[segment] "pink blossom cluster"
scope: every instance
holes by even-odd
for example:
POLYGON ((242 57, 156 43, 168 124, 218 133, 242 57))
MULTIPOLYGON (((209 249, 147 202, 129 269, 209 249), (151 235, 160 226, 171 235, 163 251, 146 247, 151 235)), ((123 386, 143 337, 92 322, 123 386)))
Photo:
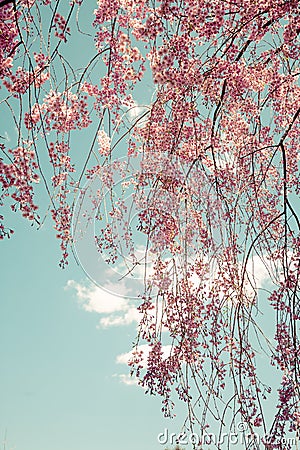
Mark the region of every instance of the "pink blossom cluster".
POLYGON ((60 246, 62 253, 62 257, 59 265, 63 268, 68 264, 68 247, 72 241, 70 233, 71 225, 71 213, 69 205, 65 201, 66 199, 64 194, 60 194, 60 206, 57 208, 51 210, 52 217, 55 223, 54 227, 57 232, 56 236, 61 242, 60 246))
POLYGON ((67 26, 67 22, 65 18, 60 14, 59 13, 55 13, 53 23, 54 21, 55 32, 55 36, 65 42, 67 41, 66 35, 69 34, 70 34, 70 28, 71 27, 67 26))
MULTIPOLYGON (((1 203, 4 197, 8 197, 12 200, 11 207, 13 211, 20 209, 23 217, 33 220, 36 218, 36 212, 38 208, 33 199, 33 183, 39 183, 39 177, 37 173, 38 165, 35 160, 35 152, 31 149, 31 145, 24 145, 25 146, 11 149, 6 153, 3 145, 1 145, 1 150, 12 157, 9 158, 12 162, 5 163, 1 157, 0 160, 0 180, 2 187, 1 203)), ((3 237, 4 228, 1 224, 1 234, 3 237)))
POLYGON ((38 67, 33 70, 35 71, 25 71, 22 67, 18 67, 15 74, 10 75, 9 80, 10 81, 4 80, 3 84, 7 89, 8 91, 14 93, 15 98, 20 94, 24 94, 32 84, 38 89, 49 79, 49 72, 44 73, 41 68, 38 67))
POLYGON ((11 74, 11 69, 13 65, 13 58, 15 54, 17 47, 18 43, 18 30, 16 24, 14 12, 12 6, 8 4, 8 6, 0 8, 0 78, 3 79, 11 74))
MULTIPOLYGON (((34 142, 43 139, 46 156, 51 166, 49 178, 51 210, 63 256, 61 266, 66 264, 69 246, 72 242, 71 229, 74 196, 82 187, 83 178, 101 180, 101 187, 92 201, 92 215, 105 192, 109 192, 105 222, 99 211, 95 242, 107 263, 115 265, 127 250, 135 265, 139 239, 145 242, 145 262, 151 256, 151 270, 145 269, 145 286, 141 293, 139 338, 130 366, 148 392, 162 396, 164 414, 171 415, 176 397, 187 404, 190 428, 197 419, 203 432, 214 419, 222 429, 223 421, 231 419, 233 430, 239 418, 246 423, 251 433, 269 426, 273 440, 267 448, 274 448, 289 428, 295 430, 299 422, 299 364, 299 342, 296 331, 299 323, 299 217, 296 199, 300 192, 299 147, 300 90, 299 85, 299 1, 249 0, 156 0, 98 0, 92 20, 95 55, 82 67, 72 67, 65 52, 75 30, 81 31, 74 14, 85 2, 72 1, 67 15, 57 3, 45 0, 38 5, 53 12, 47 26, 41 27, 32 2, 19 1, 16 16, 12 4, 0 8, 0 73, 8 96, 2 103, 10 106, 13 121, 18 126, 18 144, 0 161, 3 197, 10 196, 28 219, 34 220, 33 186, 40 168, 33 152, 21 144, 24 131, 34 142), (271 363, 282 372, 274 424, 266 424, 264 400, 272 394, 264 375, 259 372, 258 348, 269 354, 271 363), (72 152, 73 136, 95 124, 89 148, 80 167, 72 152), (127 120, 137 104, 134 97, 140 95, 139 85, 150 91, 145 117, 127 120), (263 310, 274 312, 273 341, 267 339, 259 323, 263 310), (151 349, 146 363, 137 345, 144 341, 151 349), (124 161, 118 161, 125 147, 128 151, 124 161), (132 226, 131 211, 135 211, 136 227, 132 226), (164 352, 164 344, 171 348, 168 357, 164 352), (45 33, 38 37, 37 30, 45 33)), ((11 234, 1 218, 0 237, 11 234)))
POLYGON ((87 106, 86 97, 79 99, 77 95, 70 92, 69 91, 62 93, 51 90, 47 95, 41 105, 34 104, 30 112, 25 113, 24 120, 26 127, 29 129, 36 125, 39 121, 43 122, 44 129, 49 131, 54 130, 61 133, 67 133, 72 130, 84 128, 88 127, 91 122, 87 106))
POLYGON ((145 71, 144 63, 146 59, 142 56, 138 47, 133 45, 132 40, 128 37, 127 29, 130 25, 131 13, 130 15, 131 8, 127 9, 125 5, 121 5, 119 1, 117 0, 113 2, 98 2, 98 7, 95 11, 94 27, 98 29, 96 46, 99 52, 103 53, 102 59, 107 68, 107 74, 101 78, 100 82, 101 88, 98 95, 98 102, 104 108, 108 108, 115 111, 117 120, 121 106, 133 106, 134 103, 130 92, 136 83, 141 80, 145 71), (119 11, 123 12, 118 17, 120 28, 116 33, 112 32, 109 25, 109 21, 116 17, 119 11), (109 47, 109 54, 103 51, 109 47), (123 10, 121 6, 125 6, 123 10))
POLYGON ((98 135, 98 141, 99 151, 100 155, 104 156, 108 156, 110 154, 111 148, 111 140, 104 130, 99 130, 98 135))

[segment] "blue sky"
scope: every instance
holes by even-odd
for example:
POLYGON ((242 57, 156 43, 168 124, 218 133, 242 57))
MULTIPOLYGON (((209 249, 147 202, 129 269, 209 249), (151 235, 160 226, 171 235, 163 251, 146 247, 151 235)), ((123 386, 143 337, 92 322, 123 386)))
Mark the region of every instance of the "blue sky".
MULTIPOLYGON (((172 420, 162 418, 160 398, 144 394, 143 388, 130 384, 129 372, 125 362, 136 333, 136 322, 127 318, 133 316, 131 308, 135 301, 115 298, 90 283, 81 267, 71 258, 69 267, 63 270, 58 267, 60 257, 59 246, 54 237, 50 220, 38 232, 17 215, 9 215, 14 218, 15 230, 14 238, 1 242, 1 281, 0 326, 1 365, 0 378, 0 448, 22 450, 98 450, 103 449, 142 450, 162 450, 172 446, 158 444, 157 435, 167 429, 178 434, 185 417, 186 407, 177 403, 176 409, 177 417, 172 420)), ((265 359, 265 379, 274 375, 265 359)), ((238 450, 245 447, 237 444, 231 447, 238 450)), ((271 416, 274 406, 269 402, 271 416)))
MULTIPOLYGON (((133 314, 132 303, 118 298, 113 298, 106 292, 95 287, 88 279, 83 269, 70 257, 70 264, 66 270, 62 270, 57 266, 61 256, 52 222, 49 218, 38 232, 17 214, 5 211, 6 224, 15 229, 12 239, 1 242, 1 281, 0 324, 1 365, 0 378, 0 448, 23 450, 89 450, 108 449, 139 450, 158 450, 163 447, 157 442, 157 435, 167 426, 179 430, 183 418, 169 422, 162 417, 160 399, 144 395, 143 389, 128 383, 129 370, 124 362, 136 336, 136 321, 131 319, 133 314)), ((73 26, 74 37, 73 46, 61 46, 71 62, 82 68, 95 53, 93 39, 78 34, 73 26), (85 49, 78 60, 78 48, 85 49)), ((6 146, 14 147, 16 135, 13 123, 7 114, 8 110, 0 108, 1 135, 6 137, 6 146)), ((89 144, 92 132, 88 130, 71 142, 81 161, 85 157, 84 147, 89 144)), ((84 32, 90 27, 91 16, 81 14, 80 19, 84 32)), ((40 148, 40 155, 47 175, 49 170, 48 158, 40 148)), ((43 192, 39 191, 37 195, 43 206, 47 208, 48 200, 43 192)), ((89 2, 90 15, 97 2, 89 2)))
MULTIPOLYGON (((96 450, 100 449, 145 450, 161 450, 165 448, 157 442, 157 435, 166 429, 178 433, 185 417, 185 405, 177 405, 177 418, 172 421, 162 418, 160 398, 145 396, 143 389, 133 384, 128 377, 129 371, 125 363, 136 334, 137 314, 135 310, 136 300, 112 297, 109 289, 112 276, 97 280, 108 288, 105 292, 91 283, 83 269, 71 256, 68 268, 62 271, 58 266, 61 255, 51 220, 47 220, 42 228, 38 231, 18 215, 7 212, 8 223, 16 230, 11 239, 1 242, 1 282, 0 327, 1 364, 0 379, 0 449, 4 448, 4 440, 6 435, 5 450, 96 450)), ((75 46, 66 49, 70 60, 78 62, 77 68, 83 66, 95 53, 94 47, 85 43, 87 38, 75 34, 75 46), (85 51, 80 54, 86 61, 77 61, 79 39, 85 51)), ((79 160, 84 157, 92 134, 89 128, 72 141, 72 147, 79 160)), ((136 98, 141 106, 149 103, 153 89, 149 76, 149 86, 135 92, 136 98)), ((1 134, 13 140, 13 127, 6 123, 6 112, 3 108, 0 112, 1 134)), ((259 356, 266 380, 274 375, 267 360, 259 356)), ((273 332, 273 321, 262 319, 270 338, 273 332)), ((94 258, 90 267, 83 267, 91 277, 92 266, 99 273, 94 258)), ((88 30, 87 16, 81 15, 84 31, 88 30)), ((266 274, 260 266, 261 274, 261 284, 266 281, 266 274)), ((46 201, 43 193, 39 192, 40 201, 46 201)), ((97 2, 90 2, 91 13, 97 2)), ((270 417, 275 405, 270 404, 270 417)), ((235 450, 244 446, 234 445, 235 450)), ((119 284, 121 291, 124 286, 119 284)))
MULTIPOLYGON (((135 309, 136 300, 116 297, 91 283, 82 267, 71 256, 69 265, 64 271, 57 266, 60 259, 59 241, 55 239, 52 221, 47 219, 42 228, 38 231, 19 215, 6 211, 6 221, 16 230, 12 238, 1 242, 1 273, 0 338, 2 369, 0 373, 0 448, 4 447, 4 440, 6 435, 6 450, 96 450, 104 448, 130 450, 162 450, 168 447, 158 443, 157 435, 167 429, 178 434, 185 418, 186 407, 177 402, 176 411, 177 417, 172 420, 164 419, 161 412, 161 402, 159 398, 143 394, 144 390, 132 383, 126 361, 135 338, 138 315, 135 309)), ((268 373, 269 362, 260 356, 260 363, 268 373)), ((260 267, 260 283, 266 282, 266 275, 260 267)), ((108 287, 112 278, 103 276, 102 283, 108 287)), ((235 450, 240 450, 244 446, 234 445, 235 450)), ((88 273, 90 267, 83 267, 88 273)), ((92 260, 97 270, 96 260, 92 260)))
MULTIPOLYGON (((167 426, 171 429, 179 427, 180 417, 172 421, 164 419, 160 412, 160 399, 153 397, 145 396, 142 388, 124 383, 128 374, 127 366, 116 362, 125 358, 119 356, 129 351, 135 335, 135 324, 105 327, 99 322, 113 315, 86 311, 84 307, 91 300, 102 309, 107 299, 106 292, 99 290, 95 291, 80 267, 71 260, 69 268, 63 270, 58 267, 60 253, 49 223, 38 232, 15 215, 16 231, 12 239, 1 243, 1 267, 0 340, 2 369, 0 373, 0 443, 6 438, 6 449, 39 450, 74 450, 111 448, 157 450, 163 447, 157 443, 157 434, 167 426), (89 287, 86 291, 86 303, 80 302, 75 288, 67 287, 69 280, 73 280, 73 285, 89 287)), ((125 311, 119 310, 114 317, 122 318, 125 311)))

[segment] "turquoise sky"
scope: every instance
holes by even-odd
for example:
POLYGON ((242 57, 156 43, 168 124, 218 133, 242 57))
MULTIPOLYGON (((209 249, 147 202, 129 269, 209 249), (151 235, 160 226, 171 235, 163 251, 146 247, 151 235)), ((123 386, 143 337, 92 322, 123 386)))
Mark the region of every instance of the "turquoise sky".
MULTIPOLYGON (((157 436, 168 427, 169 433, 179 433, 186 411, 185 406, 178 403, 176 409, 177 417, 171 420, 162 418, 160 398, 145 395, 141 387, 128 384, 128 369, 126 365, 118 363, 129 350, 136 333, 136 322, 122 325, 128 308, 113 306, 111 313, 106 291, 97 290, 89 283, 82 269, 71 258, 69 267, 63 270, 58 267, 60 256, 58 243, 54 237, 50 222, 37 232, 24 220, 14 214, 15 233, 12 239, 1 242, 0 350, 1 354, 0 389, 0 448, 4 450, 98 450, 103 449, 142 450, 163 450, 167 447, 158 443, 157 436), (77 296, 79 287, 86 288, 86 298, 80 300, 77 296), (104 327, 107 319, 115 319, 120 325, 104 327), (96 313, 97 308, 107 312, 96 313), (67 287, 71 279, 73 287, 67 287), (95 310, 89 313, 88 308, 95 310)), ((263 365, 265 380, 274 383, 274 374, 265 358, 263 365)), ((245 446, 238 444, 229 448, 242 450, 245 446)), ((275 404, 268 402, 271 416, 275 404)), ((264 361, 260 355, 260 365, 264 361)))
MULTIPOLYGON (((177 404, 177 418, 170 421, 162 417, 160 398, 145 396, 143 389, 130 383, 124 354, 130 351, 136 335, 136 322, 134 318, 134 302, 113 298, 106 292, 91 284, 83 270, 71 256, 68 268, 63 270, 57 266, 61 256, 51 219, 38 231, 18 215, 7 212, 7 222, 16 231, 11 239, 0 242, 1 275, 0 328, 1 365, 0 378, 0 450, 35 450, 162 450, 166 447, 158 444, 157 437, 166 427, 171 432, 178 433, 185 417, 186 406, 177 404)), ((96 52, 90 43, 93 39, 75 34, 75 45, 67 51, 69 60, 81 68, 96 52), (78 60, 78 55, 86 60, 78 60)), ((91 137, 89 128, 72 141, 72 148, 80 160, 91 137)), ((13 127, 6 122, 6 112, 3 108, 0 112, 0 135, 7 136, 12 140, 9 145, 13 146, 13 127)), ((153 87, 149 76, 147 88, 135 91, 136 98, 141 105, 149 103, 153 87)), ((265 360, 261 363, 267 379, 275 376, 269 366, 269 361, 265 360)), ((88 16, 81 16, 84 31, 88 30, 88 16)), ((96 2, 89 2, 90 14, 96 6, 96 2)), ((244 446, 234 445, 233 449, 240 450, 244 446)), ((267 325, 267 332, 272 333, 272 326, 267 325)), ((270 404, 270 417, 275 405, 270 404)), ((41 200, 44 194, 39 193, 41 200)))
MULTIPOLYGON (((106 327, 98 321, 114 319, 121 321, 127 311, 127 317, 132 312, 127 305, 120 304, 120 309, 114 312, 115 306, 109 307, 109 303, 114 301, 102 290, 95 291, 81 267, 71 257, 69 267, 63 271, 57 266, 61 256, 52 221, 48 219, 38 232, 18 215, 5 210, 6 223, 16 231, 13 237, 2 242, 0 251, 1 265, 0 337, 1 355, 0 390, 0 448, 24 450, 93 450, 121 448, 125 450, 158 450, 163 447, 157 442, 157 435, 172 424, 162 418, 160 399, 144 395, 143 389, 126 383, 129 371, 126 365, 117 363, 117 357, 129 351, 136 336, 136 321, 123 325, 106 327), (101 310, 105 304, 108 315, 85 311, 83 304, 79 302, 76 289, 71 287, 67 288, 67 283, 87 288, 86 306, 91 295, 101 310)), ((95 53, 93 38, 77 34, 73 23, 73 45, 69 46, 62 44, 61 49, 75 67, 83 67, 95 53)), ((0 135, 7 137, 5 144, 14 148, 16 133, 5 108, 0 108, 0 135)), ((78 158, 83 163, 86 154, 84 150, 91 140, 91 130, 72 140, 72 147, 78 158)), ((80 16, 83 32, 89 29, 96 2, 86 2, 85 14, 80 16)), ((43 155, 44 149, 40 148, 45 172, 49 171, 48 157, 43 155)), ((49 203, 43 192, 37 193, 44 206, 49 203)), ((182 419, 172 422, 175 431, 180 428, 182 419)))
MULTIPOLYGON (((72 261, 67 270, 58 269, 59 253, 58 246, 49 225, 37 232, 15 214, 16 230, 14 238, 1 243, 1 276, 0 329, 1 362, 0 381, 0 449, 6 433, 6 449, 35 450, 92 450, 121 448, 125 450, 158 450, 163 448, 157 441, 157 434, 167 426, 171 429, 179 425, 179 421, 164 420, 160 412, 160 399, 146 396, 142 388, 124 384, 118 375, 129 373, 126 365, 116 363, 117 356, 130 350, 135 334, 135 325, 108 327, 99 327, 99 319, 106 316, 85 311, 78 302, 75 289, 64 289, 70 279, 86 285, 86 278, 81 268, 72 261)), ((106 296, 106 292, 100 292, 99 299, 106 296)))

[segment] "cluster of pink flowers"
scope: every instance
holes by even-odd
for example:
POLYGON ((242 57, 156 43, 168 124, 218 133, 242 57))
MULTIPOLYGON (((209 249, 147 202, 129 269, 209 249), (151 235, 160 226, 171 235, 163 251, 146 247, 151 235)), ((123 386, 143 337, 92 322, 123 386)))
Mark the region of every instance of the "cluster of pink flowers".
POLYGON ((60 195, 60 206, 57 208, 51 210, 52 217, 55 223, 54 227, 57 232, 56 236, 61 242, 60 246, 62 253, 62 257, 60 263, 60 267, 64 268, 68 263, 68 247, 71 243, 72 239, 70 234, 72 214, 69 205, 65 201, 66 199, 64 195, 60 195))
POLYGON ((47 95, 41 105, 34 104, 30 112, 26 113, 24 118, 25 124, 28 129, 32 128, 36 124, 42 120, 45 131, 55 130, 61 133, 67 133, 72 130, 84 128, 88 127, 91 122, 88 111, 86 97, 79 99, 77 95, 68 91, 63 93, 51 90, 47 95))
POLYGON ((13 9, 11 5, 0 8, 0 78, 2 79, 5 77, 10 75, 14 56, 17 48, 18 43, 18 31, 16 23, 13 9))
POLYGON ((49 73, 45 73, 38 67, 33 70, 35 71, 25 71, 22 67, 18 67, 15 73, 10 76, 9 81, 5 80, 3 81, 3 85, 9 90, 7 91, 14 93, 15 98, 20 94, 24 94, 32 84, 37 89, 41 87, 49 78, 49 73))
POLYGON ((108 156, 110 154, 111 148, 111 140, 104 130, 99 130, 98 135, 98 141, 99 151, 100 155, 104 156, 108 156))
MULTIPOLYGON (((287 233, 284 223, 288 218, 282 214, 282 193, 285 185, 291 193, 298 187, 299 165, 297 149, 299 101, 298 72, 285 66, 282 57, 296 59, 298 25, 295 15, 296 2, 278 4, 267 0, 258 5, 254 2, 242 1, 232 6, 223 1, 201 2, 190 0, 180 7, 168 1, 158 4, 154 12, 149 8, 147 12, 139 4, 123 7, 131 13, 132 33, 138 41, 150 43, 147 56, 157 90, 147 122, 134 130, 134 151, 129 150, 129 156, 137 157, 137 149, 142 142, 141 173, 137 179, 139 216, 140 221, 138 229, 148 236, 148 248, 158 256, 150 280, 158 290, 156 301, 162 303, 163 326, 173 340, 172 355, 164 360, 161 351, 160 324, 155 326, 152 302, 146 302, 140 335, 156 350, 149 354, 147 367, 143 370, 137 361, 138 375, 150 392, 158 392, 163 398, 163 404, 168 406, 173 385, 180 399, 189 402, 190 388, 186 380, 176 383, 171 370, 180 378, 182 363, 189 367, 191 377, 196 376, 205 385, 205 372, 209 370, 214 382, 207 387, 207 394, 220 398, 232 378, 240 377, 234 392, 242 419, 253 429, 261 427, 264 423, 261 401, 269 392, 261 383, 256 369, 255 350, 247 338, 251 309, 255 307, 258 296, 255 284, 251 286, 248 259, 252 251, 267 253, 274 268, 280 262, 273 252, 286 233, 287 246, 291 246, 293 233, 287 233), (263 41, 268 32, 275 33, 281 26, 284 44, 275 50, 263 41), (278 143, 284 138, 286 170, 284 178, 279 164, 281 151, 278 143), (265 105, 272 109, 274 115, 271 127, 262 112, 265 105), (193 268, 188 256, 194 252, 202 257, 193 268), (292 10, 294 15, 289 23, 280 23, 292 10), (183 252, 185 256, 185 264, 178 262, 183 252), (213 261, 208 265, 203 263, 203 258, 213 261), (173 244, 178 235, 178 245, 173 244)), ((295 290, 297 274, 285 273, 285 285, 280 295, 280 302, 275 301, 276 293, 270 299, 273 307, 288 315, 291 322, 297 320, 286 289, 295 290)), ((124 17, 122 2, 118 10, 114 9, 114 18, 124 17)), ((280 340, 283 332, 278 329, 274 339, 280 340)), ((287 342, 282 346, 295 356, 287 342)), ((293 422, 295 412, 284 420, 293 422)), ((276 270, 272 279, 279 283, 276 270)), ((277 360, 285 361, 281 353, 277 360)), ((204 392, 196 389, 200 397, 204 392)))
POLYGON ((101 89, 98 93, 98 102, 104 108, 108 108, 116 113, 116 121, 119 117, 119 112, 122 106, 134 106, 131 93, 135 84, 142 79, 145 69, 144 63, 145 59, 138 48, 132 44, 132 40, 128 36, 127 29, 130 24, 131 14, 132 10, 126 6, 123 10, 120 2, 117 0, 108 2, 104 1, 98 2, 98 8, 94 11, 95 19, 93 23, 94 27, 98 29, 96 45, 99 51, 103 54, 102 58, 104 63, 107 67, 107 74, 100 79, 101 89), (119 23, 119 31, 113 29, 109 23, 110 20, 114 20, 118 15, 119 10, 123 13, 118 17, 119 23), (102 50, 109 48, 109 55, 102 50))
MULTIPOLYGON (((13 202, 10 204, 13 211, 20 209, 22 216, 31 220, 37 218, 36 213, 38 206, 34 203, 33 196, 33 183, 39 183, 39 177, 37 173, 38 166, 35 159, 35 153, 31 148, 30 142, 28 145, 24 144, 24 146, 8 150, 8 154, 11 155, 11 163, 5 163, 1 157, 0 160, 0 181, 2 186, 1 203, 4 198, 9 196, 13 202)), ((2 232, 0 233, 3 237, 3 225, 1 225, 2 232)), ((5 152, 3 144, 0 149, 5 152)))
MULTIPOLYGON (((115 264, 127 250, 134 264, 137 260, 135 232, 146 241, 145 260, 151 255, 153 266, 145 275, 140 332, 136 351, 130 365, 148 391, 162 396, 164 413, 172 414, 173 394, 188 404, 190 426, 197 415, 195 404, 200 404, 202 432, 209 422, 232 414, 233 429, 238 418, 247 423, 251 431, 266 426, 263 401, 270 393, 261 376, 255 356, 260 344, 267 353, 270 348, 257 322, 262 302, 276 314, 272 364, 281 370, 283 378, 278 393, 278 408, 272 431, 272 440, 283 438, 287 426, 294 430, 299 421, 296 382, 299 377, 299 341, 295 331, 300 317, 298 302, 299 278, 299 220, 294 198, 300 193, 299 150, 300 89, 299 84, 299 1, 249 0, 187 0, 180 2, 169 0, 98 0, 92 21, 96 54, 83 69, 71 68, 64 54, 65 43, 69 44, 75 27, 71 22, 74 9, 85 6, 80 0, 72 1, 63 17, 59 3, 53 11, 45 35, 40 36, 40 53, 35 52, 39 18, 32 7, 34 0, 18 2, 17 13, 11 4, 0 7, 0 74, 6 97, 3 103, 9 105, 19 134, 17 147, 9 153, 2 147, 4 158, 0 160, 0 178, 5 198, 10 196, 25 217, 34 220, 33 186, 40 168, 31 147, 21 144, 24 132, 34 141, 42 138, 51 166, 51 211, 63 255, 61 266, 66 263, 70 244, 74 194, 81 189, 84 178, 101 180, 102 186, 93 202, 92 215, 104 192, 110 192, 105 223, 101 220, 95 242, 108 264, 115 264), (72 132, 77 136, 93 122, 96 127, 84 162, 78 171, 72 154, 72 132), (134 99, 141 81, 154 91, 143 118, 129 118, 137 105, 134 99), (264 281, 253 266, 257 256, 263 263, 273 285, 268 301, 260 294, 264 281), (137 347, 142 340, 151 348, 146 364, 137 347), (127 144, 127 161, 119 161, 121 142, 127 144), (164 342, 172 349, 167 357, 164 353, 164 342), (132 210, 138 223, 134 230, 132 210)), ((0 215, 0 238, 11 234, 0 215)), ((51 9, 51 0, 42 0, 38 7, 51 9)))
POLYGON ((71 27, 67 26, 67 22, 65 18, 60 14, 59 13, 55 13, 53 23, 54 21, 55 32, 55 36, 65 42, 67 41, 66 34, 70 34, 70 28, 71 27))

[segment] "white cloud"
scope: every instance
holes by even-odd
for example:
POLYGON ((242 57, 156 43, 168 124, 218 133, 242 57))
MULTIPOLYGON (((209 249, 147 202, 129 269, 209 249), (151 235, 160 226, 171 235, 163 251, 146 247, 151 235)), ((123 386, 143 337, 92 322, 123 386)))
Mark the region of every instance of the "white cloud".
POLYGON ((138 379, 134 377, 130 376, 130 374, 114 374, 113 377, 117 377, 121 383, 132 386, 133 385, 138 385, 138 379))
POLYGON ((140 321, 141 317, 140 313, 139 312, 136 308, 137 307, 128 307, 130 308, 126 311, 125 311, 123 315, 112 315, 104 317, 100 319, 100 325, 105 328, 112 326, 128 325, 132 323, 136 323, 140 321))
MULTIPOLYGON (((91 284, 87 286, 76 282, 73 280, 68 280, 66 288, 69 289, 75 289, 77 298, 84 309, 89 312, 95 312, 104 316, 101 318, 99 323, 101 327, 106 327, 122 325, 127 325, 138 322, 140 318, 139 312, 137 310, 137 305, 131 303, 133 302, 124 297, 117 296, 108 291, 114 291, 112 283, 106 283, 103 289, 91 284)), ((126 286, 121 289, 126 294, 126 286)))
MULTIPOLYGON (((145 344, 143 345, 137 346, 137 348, 135 348, 129 352, 121 354, 116 357, 116 363, 119 364, 125 364, 127 365, 129 360, 132 358, 134 352, 138 351, 142 351, 143 355, 141 363, 142 366, 145 367, 151 348, 149 345, 145 344)), ((171 345, 164 345, 162 346, 163 358, 165 359, 171 355, 172 347, 171 345)))
MULTIPOLYGON (((65 287, 76 291, 76 297, 84 310, 90 312, 95 312, 101 315, 99 322, 99 327, 104 328, 122 326, 133 324, 137 325, 140 321, 143 315, 137 310, 137 306, 141 303, 138 299, 132 299, 126 298, 128 290, 124 280, 120 281, 117 286, 107 280, 102 289, 92 284, 82 284, 70 279, 65 287), (116 290, 120 295, 115 295, 116 290)), ((266 286, 272 281, 269 272, 272 268, 269 261, 258 256, 254 255, 247 263, 244 281, 244 291, 250 302, 253 298, 256 290, 266 286)), ((218 266, 213 260, 207 263, 207 272, 206 281, 208 288, 212 287, 214 281, 217 277, 217 272, 218 266)), ((160 323, 162 318, 163 310, 160 300, 153 311, 153 323, 160 323)), ((198 287, 201 281, 197 274, 193 273, 189 281, 192 287, 198 287)), ((153 278, 153 261, 149 258, 150 260, 147 266, 147 274, 150 280, 153 278)), ((136 276, 142 276, 146 266, 142 265, 137 270, 136 276)), ((226 292, 226 301, 236 296, 236 292, 231 293, 226 292)), ((146 347, 142 347, 146 358, 149 352, 146 347)), ((242 271, 242 264, 240 264, 239 271, 241 277, 242 271)), ((167 332, 167 328, 163 326, 162 331, 167 332)), ((175 258, 177 264, 180 266, 180 261, 175 258)), ((220 295, 221 299, 223 295, 221 291, 220 295)), ((168 266, 167 270, 171 270, 168 266)))
MULTIPOLYGON (((128 361, 133 357, 133 353, 137 351, 143 351, 142 359, 140 363, 141 367, 146 367, 147 363, 147 359, 149 355, 151 348, 148 344, 144 344, 138 346, 130 351, 122 354, 117 355, 116 360, 116 364, 123 364, 128 365, 128 361)), ((128 385, 138 385, 138 379, 130 376, 129 374, 115 374, 114 376, 118 377, 121 383, 128 385)), ((165 359, 171 355, 172 349, 172 345, 163 345, 162 348, 163 355, 161 356, 165 359)))
MULTIPOLYGON (((242 292, 246 303, 252 303, 254 298, 256 297, 257 290, 268 286, 271 281, 270 272, 272 268, 268 259, 254 254, 247 262, 243 282, 243 288, 242 292)), ((227 304, 235 303, 238 298, 240 298, 240 283, 242 279, 244 268, 241 262, 238 264, 236 276, 236 286, 221 288, 220 285, 220 281, 218 273, 220 268, 217 258, 212 258, 210 261, 203 258, 204 262, 207 266, 207 270, 205 279, 206 289, 214 289, 215 287, 219 287, 219 299, 227 304)), ((189 280, 192 287, 198 287, 202 281, 196 273, 192 271, 192 275, 189 280)), ((224 266, 220 267, 224 270, 224 266)))
POLYGON ((257 288, 262 288, 270 279, 268 268, 271 269, 270 264, 270 263, 263 262, 263 260, 258 255, 254 255, 248 262, 246 268, 248 277, 250 282, 257 288))
POLYGON ((128 309, 128 300, 122 297, 116 296, 95 286, 85 286, 78 283, 73 280, 68 280, 67 285, 68 288, 75 288, 78 300, 83 304, 83 308, 87 311, 91 312, 93 311, 99 313, 106 314, 124 310, 128 309))

